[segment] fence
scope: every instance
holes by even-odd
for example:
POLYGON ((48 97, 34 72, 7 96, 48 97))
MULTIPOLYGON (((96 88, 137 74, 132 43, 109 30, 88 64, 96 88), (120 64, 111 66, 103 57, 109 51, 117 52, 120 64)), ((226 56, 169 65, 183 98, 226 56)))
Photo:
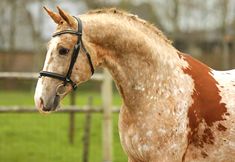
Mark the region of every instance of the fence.
MULTIPOLYGON (((91 113, 103 113, 103 133, 102 137, 103 145, 103 162, 112 162, 112 113, 118 113, 119 109, 115 107, 112 107, 112 83, 111 78, 106 69, 103 74, 94 74, 91 79, 95 81, 102 81, 101 96, 102 94, 102 107, 94 107, 92 104, 92 98, 89 98, 88 105, 82 106, 84 107, 79 107, 75 106, 75 93, 71 93, 71 106, 64 107, 63 109, 58 110, 58 113, 69 113, 70 117, 68 134, 69 132, 69 140, 72 144, 74 137, 75 113, 86 113, 86 124, 84 128, 84 140, 83 161, 88 162, 88 149, 89 141, 90 123, 91 113)), ((0 79, 13 79, 36 80, 38 77, 38 73, 29 73, 7 72, 0 72, 0 79)), ((38 112, 34 107, 10 106, 0 106, 0 113, 33 113, 38 112)))

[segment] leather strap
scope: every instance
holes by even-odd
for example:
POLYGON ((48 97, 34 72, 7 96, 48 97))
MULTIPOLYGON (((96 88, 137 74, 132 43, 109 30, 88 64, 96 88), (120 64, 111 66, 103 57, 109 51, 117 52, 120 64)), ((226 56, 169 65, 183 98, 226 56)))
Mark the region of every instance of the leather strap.
POLYGON ((75 91, 76 87, 76 83, 71 80, 71 76, 73 68, 78 56, 80 49, 81 48, 82 48, 86 55, 89 63, 92 75, 94 74, 94 69, 89 52, 88 52, 84 46, 82 39, 82 23, 80 19, 76 17, 73 17, 77 20, 78 24, 78 28, 77 31, 70 30, 66 30, 58 32, 54 34, 53 33, 53 37, 59 36, 63 34, 74 34, 78 36, 77 42, 75 46, 74 47, 68 71, 66 75, 67 76, 64 76, 60 74, 52 72, 45 71, 41 71, 39 74, 39 77, 45 76, 43 77, 49 77, 63 81, 65 85, 69 83, 70 83, 75 91))

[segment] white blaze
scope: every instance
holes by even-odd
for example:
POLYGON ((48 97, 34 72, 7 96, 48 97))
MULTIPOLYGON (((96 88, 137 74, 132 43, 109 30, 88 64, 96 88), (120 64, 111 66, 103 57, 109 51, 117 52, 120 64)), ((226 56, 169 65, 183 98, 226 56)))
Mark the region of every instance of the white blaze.
MULTIPOLYGON (((45 61, 44 65, 43 70, 48 71, 49 71, 51 70, 47 67, 49 66, 48 64, 51 57, 53 51, 56 47, 59 41, 59 37, 54 37, 56 38, 51 39, 48 51, 47 52, 45 61)), ((40 98, 42 98, 43 94, 43 89, 44 87, 42 83, 42 78, 39 78, 37 83, 34 97, 35 104, 37 108, 40 108, 40 98)))
POLYGON ((56 48, 59 41, 60 40, 59 37, 54 37, 56 38, 51 39, 48 50, 46 56, 46 58, 44 64, 43 70, 49 70, 51 69, 46 69, 47 66, 48 68, 48 64, 51 57, 51 55, 54 49, 56 48))

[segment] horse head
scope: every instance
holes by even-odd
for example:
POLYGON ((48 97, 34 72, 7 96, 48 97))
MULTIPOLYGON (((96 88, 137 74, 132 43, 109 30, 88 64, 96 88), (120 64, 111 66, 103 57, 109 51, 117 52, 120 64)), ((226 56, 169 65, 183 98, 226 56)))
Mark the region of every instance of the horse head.
POLYGON ((56 31, 49 42, 45 61, 43 69, 40 74, 37 84, 34 98, 36 106, 39 110, 43 112, 47 112, 55 110, 59 105, 60 100, 66 96, 70 91, 76 88, 76 85, 89 79, 92 75, 94 71, 92 60, 91 56, 93 52, 87 43, 82 38, 82 25, 80 19, 72 16, 57 6, 59 13, 54 12, 45 7, 44 8, 48 14, 54 21, 57 25, 56 31))

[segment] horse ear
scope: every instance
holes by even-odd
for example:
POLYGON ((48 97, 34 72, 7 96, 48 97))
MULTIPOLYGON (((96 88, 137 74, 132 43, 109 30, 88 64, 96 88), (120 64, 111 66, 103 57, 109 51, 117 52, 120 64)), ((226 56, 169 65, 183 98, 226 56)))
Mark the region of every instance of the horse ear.
POLYGON ((45 6, 43 7, 44 9, 48 14, 54 21, 55 23, 60 24, 60 23, 62 19, 60 15, 52 11, 46 7, 45 6))
POLYGON ((67 22, 69 26, 74 27, 76 26, 76 23, 74 17, 69 14, 63 10, 58 6, 57 7, 57 8, 61 17, 67 22))

